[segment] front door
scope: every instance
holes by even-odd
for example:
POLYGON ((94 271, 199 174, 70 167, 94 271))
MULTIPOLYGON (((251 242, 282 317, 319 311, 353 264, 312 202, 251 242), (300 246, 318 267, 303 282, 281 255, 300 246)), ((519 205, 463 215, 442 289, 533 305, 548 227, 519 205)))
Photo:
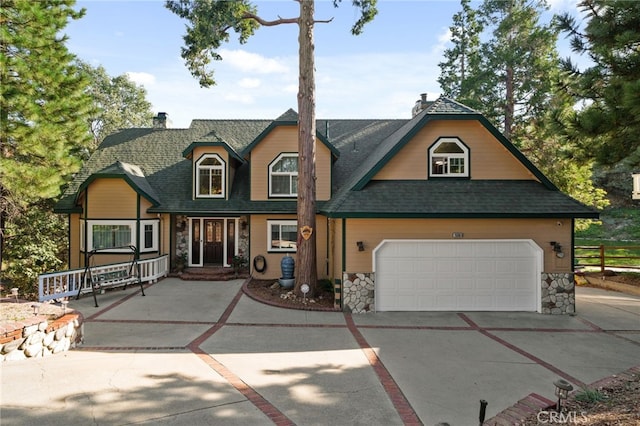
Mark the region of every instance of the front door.
POLYGON ((204 219, 204 250, 203 263, 206 264, 222 265, 223 261, 223 240, 224 221, 220 219, 204 219))

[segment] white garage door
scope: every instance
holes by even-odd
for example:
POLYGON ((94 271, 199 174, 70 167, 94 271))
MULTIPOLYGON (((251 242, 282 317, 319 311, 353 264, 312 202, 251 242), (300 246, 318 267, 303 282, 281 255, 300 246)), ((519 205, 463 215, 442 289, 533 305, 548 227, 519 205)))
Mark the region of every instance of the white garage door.
POLYGON ((531 240, 385 240, 373 251, 376 289, 375 294, 376 311, 540 311, 540 284, 543 256, 543 250, 531 240))

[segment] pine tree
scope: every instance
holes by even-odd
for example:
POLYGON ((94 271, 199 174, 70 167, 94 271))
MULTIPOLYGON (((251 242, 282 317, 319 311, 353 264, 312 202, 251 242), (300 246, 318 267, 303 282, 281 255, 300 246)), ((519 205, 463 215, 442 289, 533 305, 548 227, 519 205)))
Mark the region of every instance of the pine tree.
MULTIPOLYGON (((167 0, 166 7, 191 23, 184 38, 185 45, 182 49, 182 56, 193 76, 199 79, 200 84, 205 87, 215 84, 212 70, 206 68, 212 60, 222 60, 216 51, 225 42, 229 40, 231 30, 238 35, 240 43, 245 43, 259 26, 272 26, 284 24, 298 24, 299 33, 298 144, 298 198, 297 228, 310 227, 313 231, 308 239, 298 238, 297 256, 298 262, 295 289, 297 294, 302 295, 300 289, 303 284, 308 284, 310 288, 309 296, 313 296, 317 289, 316 237, 315 146, 316 127, 315 120, 314 24, 321 22, 330 22, 316 20, 314 16, 315 6, 314 0, 297 0, 300 6, 299 16, 292 18, 281 18, 269 21, 257 15, 257 7, 247 0, 232 1, 218 0, 167 0)), ((364 25, 374 19, 376 12, 376 0, 352 0, 352 4, 359 10, 360 16, 353 26, 351 32, 355 35, 360 34, 364 25)), ((338 7, 342 0, 333 0, 333 6, 338 7)))
POLYGON ((13 221, 30 206, 39 205, 58 196, 71 175, 79 170, 81 163, 79 153, 91 141, 87 128, 87 121, 92 105, 91 100, 86 91, 87 81, 74 64, 75 58, 65 47, 66 38, 61 32, 69 19, 78 19, 84 14, 73 9, 74 0, 4 0, 0 9, 0 129, 0 229, 2 238, 0 246, 0 258, 4 259, 2 247, 5 242, 9 243, 11 236, 6 234, 7 224, 13 221))
POLYGON ((559 27, 569 34, 573 51, 579 54, 586 54, 593 64, 581 71, 569 58, 563 61, 564 69, 575 83, 566 87, 568 91, 582 101, 584 108, 577 112, 572 123, 575 140, 586 156, 594 158, 601 164, 611 165, 635 153, 640 158, 640 71, 640 2, 621 0, 583 0, 578 4, 588 21, 582 31, 574 18, 567 14, 559 18, 559 27))
POLYGON ((540 22, 542 12, 549 8, 544 0, 485 0, 482 6, 482 15, 492 30, 491 37, 482 47, 483 73, 479 81, 486 114, 497 121, 499 126, 506 136, 518 144, 520 135, 530 120, 543 114, 549 104, 554 89, 553 85, 557 78, 558 55, 556 50, 557 32, 550 23, 546 25, 540 22))
POLYGON ((476 79, 480 74, 481 57, 480 52, 480 35, 483 29, 482 24, 479 20, 477 11, 470 6, 470 0, 461 0, 461 10, 452 16, 453 24, 450 28, 452 47, 444 51, 445 61, 438 64, 441 70, 438 80, 443 93, 447 96, 457 100, 477 110, 481 107, 476 89, 476 79))

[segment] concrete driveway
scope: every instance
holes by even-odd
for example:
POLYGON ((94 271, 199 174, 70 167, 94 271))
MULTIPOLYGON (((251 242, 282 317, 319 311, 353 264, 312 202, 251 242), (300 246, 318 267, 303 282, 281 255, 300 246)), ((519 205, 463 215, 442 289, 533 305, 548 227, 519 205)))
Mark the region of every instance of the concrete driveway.
POLYGON ((580 387, 640 364, 640 297, 588 288, 577 288, 577 316, 550 316, 526 313, 389 313, 350 315, 341 313, 287 310, 261 304, 242 294, 242 281, 218 282, 190 282, 169 278, 147 288, 143 298, 135 288, 100 295, 98 309, 90 296, 69 304, 85 316, 85 342, 79 349, 45 358, 2 363, 1 425, 174 424, 205 425, 293 424, 302 425, 381 425, 424 424, 477 425, 480 399, 488 400, 487 419, 533 392, 553 401, 553 381, 561 377, 580 387))

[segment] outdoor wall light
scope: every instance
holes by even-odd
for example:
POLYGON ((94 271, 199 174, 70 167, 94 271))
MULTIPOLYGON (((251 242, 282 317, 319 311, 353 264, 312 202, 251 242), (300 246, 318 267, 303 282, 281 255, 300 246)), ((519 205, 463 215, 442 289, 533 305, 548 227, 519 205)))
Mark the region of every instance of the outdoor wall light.
POLYGON ((562 245, 554 241, 550 242, 550 243, 553 248, 553 250, 558 258, 563 258, 565 255, 563 251, 562 250, 562 245))
POLYGON ((356 242, 358 249, 358 251, 364 251, 364 245, 363 241, 358 241, 356 242))
POLYGON ((557 406, 556 407, 556 411, 560 412, 562 409, 562 402, 568 397, 568 393, 573 390, 573 386, 570 383, 563 379, 559 379, 553 382, 555 386, 555 394, 558 398, 557 406))

